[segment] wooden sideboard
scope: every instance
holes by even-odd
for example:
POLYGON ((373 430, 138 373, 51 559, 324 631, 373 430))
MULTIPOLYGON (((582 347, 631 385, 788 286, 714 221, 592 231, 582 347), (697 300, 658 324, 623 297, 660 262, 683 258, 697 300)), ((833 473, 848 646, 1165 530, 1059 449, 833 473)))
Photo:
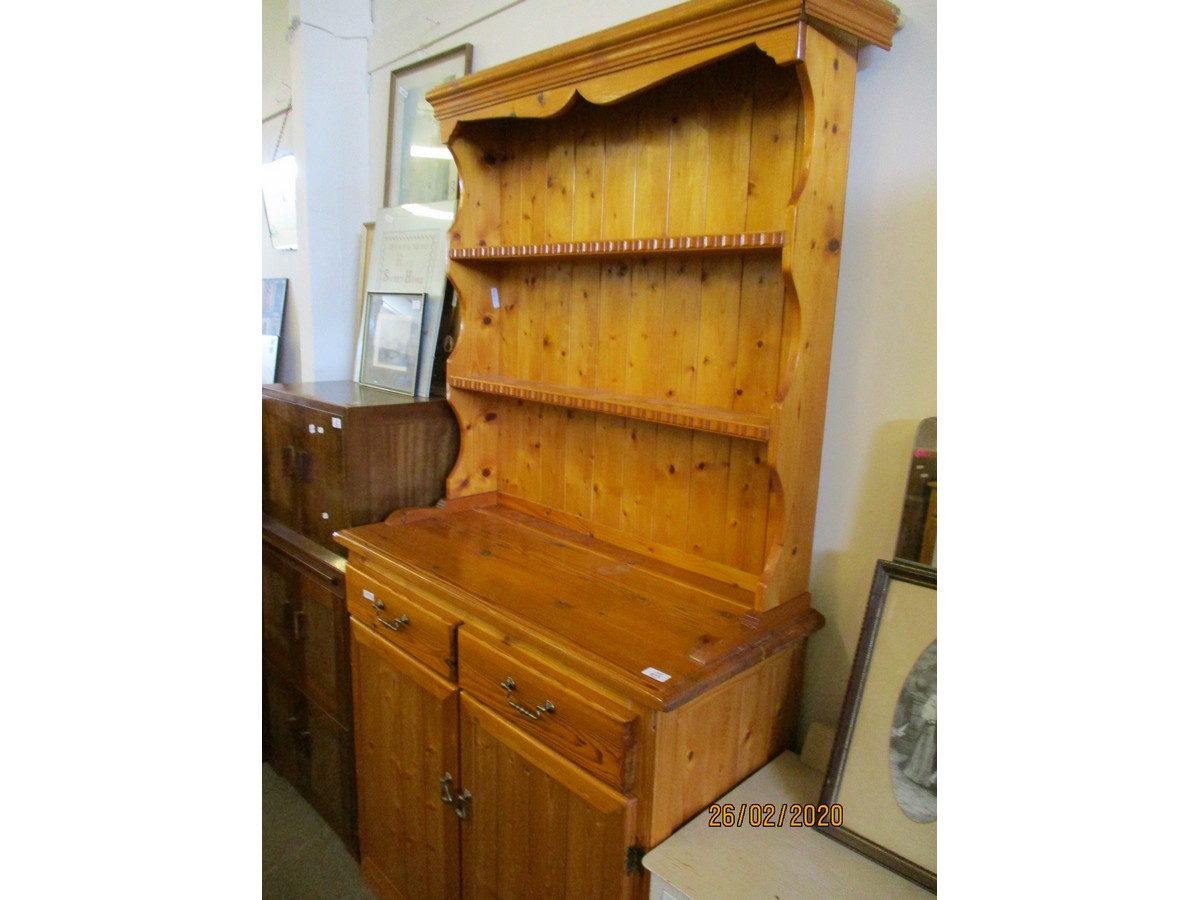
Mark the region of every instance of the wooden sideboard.
POLYGON ((788 745, 796 718, 806 637, 823 624, 807 593, 833 321, 857 46, 862 40, 889 47, 898 10, 880 0, 697 0, 436 88, 428 96, 461 173, 463 192, 450 234, 449 273, 460 298, 459 336, 447 366, 448 399, 461 427, 461 449, 437 509, 398 509, 382 523, 339 530, 335 538, 350 551, 347 569, 361 861, 366 882, 382 897, 645 897, 641 855, 788 745))
POLYGON ((434 504, 443 493, 444 479, 458 451, 458 426, 444 399, 422 400, 345 381, 263 386, 263 465, 262 580, 264 756, 319 812, 352 852, 357 853, 348 627, 345 594, 346 550, 332 539, 336 529, 381 520, 398 505, 434 504))

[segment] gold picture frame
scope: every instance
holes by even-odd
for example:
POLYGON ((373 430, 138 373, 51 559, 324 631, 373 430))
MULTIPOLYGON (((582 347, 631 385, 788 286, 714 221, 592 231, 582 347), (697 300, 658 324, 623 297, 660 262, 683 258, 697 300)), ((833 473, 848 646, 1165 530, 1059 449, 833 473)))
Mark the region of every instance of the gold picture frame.
POLYGON ((384 207, 432 203, 457 199, 458 177, 456 165, 441 139, 439 126, 424 96, 429 89, 469 74, 471 67, 473 45, 465 44, 391 72, 390 86, 385 177, 384 207))

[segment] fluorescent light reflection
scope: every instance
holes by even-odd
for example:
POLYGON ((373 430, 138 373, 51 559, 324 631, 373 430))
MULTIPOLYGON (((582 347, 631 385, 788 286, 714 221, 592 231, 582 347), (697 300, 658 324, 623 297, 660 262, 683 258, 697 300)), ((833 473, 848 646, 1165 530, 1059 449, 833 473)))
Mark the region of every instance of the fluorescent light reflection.
POLYGON ((414 203, 402 204, 401 208, 414 215, 446 221, 453 221, 454 217, 454 212, 439 210, 425 205, 414 203))
POLYGON ((453 158, 448 148, 441 146, 414 145, 410 146, 409 152, 411 157, 452 160, 453 158))

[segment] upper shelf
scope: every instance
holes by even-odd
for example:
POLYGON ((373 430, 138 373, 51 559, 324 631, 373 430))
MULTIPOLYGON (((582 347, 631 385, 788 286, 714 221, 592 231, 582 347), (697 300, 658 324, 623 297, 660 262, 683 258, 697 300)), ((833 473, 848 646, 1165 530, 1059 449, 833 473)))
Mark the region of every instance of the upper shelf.
POLYGON ((728 234, 717 234, 545 243, 540 244, 467 247, 450 247, 449 259, 462 261, 495 260, 514 260, 573 257, 668 254, 695 252, 709 253, 719 251, 777 250, 783 247, 785 234, 781 231, 728 234))
POLYGON ((450 387, 636 419, 764 442, 770 438, 769 416, 761 414, 739 412, 641 397, 616 394, 590 389, 548 384, 493 375, 450 375, 447 380, 450 387))

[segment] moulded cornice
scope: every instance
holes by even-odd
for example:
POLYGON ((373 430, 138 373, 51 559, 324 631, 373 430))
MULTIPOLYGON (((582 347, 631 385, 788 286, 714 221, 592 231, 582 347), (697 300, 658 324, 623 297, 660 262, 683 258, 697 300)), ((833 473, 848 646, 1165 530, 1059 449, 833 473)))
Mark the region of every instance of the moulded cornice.
MULTIPOLYGON (((881 0, 696 0, 500 65, 431 90, 427 96, 439 120, 448 123, 458 119, 497 114, 501 108, 533 97, 546 115, 563 109, 574 89, 585 83, 594 84, 636 69, 643 70, 636 86, 645 87, 647 67, 661 66, 663 79, 677 72, 671 60, 686 68, 709 56, 730 52, 762 39, 764 48, 781 63, 781 47, 793 58, 798 52, 798 40, 784 46, 779 39, 783 30, 804 23, 826 27, 850 38, 890 48, 899 13, 898 7, 881 0)), ((621 86, 607 89, 608 100, 623 93, 621 86)))

